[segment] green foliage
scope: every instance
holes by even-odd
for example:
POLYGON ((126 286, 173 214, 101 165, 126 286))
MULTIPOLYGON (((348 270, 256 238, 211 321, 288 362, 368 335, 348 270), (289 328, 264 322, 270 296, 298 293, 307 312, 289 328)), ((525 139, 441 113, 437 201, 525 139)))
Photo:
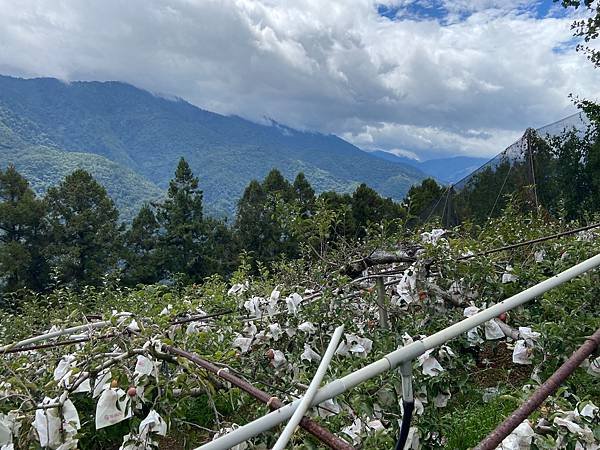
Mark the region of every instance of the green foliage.
POLYGON ((421 185, 415 185, 411 187, 405 199, 406 208, 411 219, 419 219, 426 220, 428 215, 435 204, 441 198, 444 191, 443 187, 438 184, 434 179, 429 178, 422 181, 421 185))
POLYGON ((174 274, 184 274, 194 280, 203 275, 202 249, 204 236, 203 229, 203 210, 202 201, 203 195, 198 186, 198 178, 194 176, 187 162, 182 157, 177 167, 174 178, 170 181, 167 199, 158 208, 158 219, 164 231, 161 237, 160 245, 164 268, 174 274))
POLYGON ((519 402, 514 398, 510 396, 499 396, 486 403, 482 402, 480 398, 464 399, 458 407, 442 417, 445 426, 448 431, 447 438, 444 448, 451 449, 466 449, 475 447, 480 442, 519 406, 519 402))
POLYGON ((0 137, 0 161, 11 161, 19 172, 28 179, 33 190, 39 195, 44 195, 50 187, 55 186, 67 175, 78 169, 86 170, 93 175, 95 179, 103 185, 119 209, 121 219, 125 222, 131 222, 143 204, 159 200, 164 197, 164 191, 138 174, 100 156, 85 153, 65 152, 55 148, 36 146, 14 147, 3 147, 0 137))
POLYGON ((405 214, 404 209, 390 198, 384 199, 376 192, 365 184, 362 184, 353 192, 351 205, 353 218, 356 228, 356 237, 363 237, 367 235, 366 231, 370 225, 382 226, 384 222, 402 218, 405 214))
POLYGON ((238 204, 238 210, 235 227, 241 247, 252 254, 255 259, 264 263, 269 263, 283 256, 292 256, 296 253, 297 245, 291 232, 285 225, 285 216, 289 211, 281 209, 281 205, 287 205, 296 200, 296 192, 290 184, 277 169, 272 169, 261 183, 254 180, 249 184, 238 204))
POLYGON ((72 283, 80 286, 97 285, 114 265, 118 257, 121 229, 118 224, 118 211, 102 186, 85 170, 77 170, 70 175, 57 187, 49 189, 45 199, 48 211, 46 222, 49 238, 49 244, 45 250, 49 266, 61 282, 72 283))
MULTIPOLYGON (((62 388, 52 381, 52 372, 62 355, 73 352, 82 371, 97 366, 106 352, 143 347, 145 343, 163 341, 193 352, 211 361, 227 365, 229 370, 288 403, 299 392, 298 385, 309 383, 317 364, 301 358, 306 344, 321 355, 335 326, 344 324, 347 332, 372 340, 372 350, 362 357, 336 355, 326 376, 326 383, 367 365, 400 346, 407 334, 413 337, 432 334, 464 318, 463 309, 444 299, 431 287, 432 279, 444 293, 455 281, 474 294, 470 301, 478 307, 494 304, 599 252, 597 235, 583 234, 459 262, 455 258, 468 250, 476 252, 573 228, 571 223, 549 221, 511 206, 485 228, 469 225, 452 230, 440 243, 423 245, 419 233, 389 233, 369 227, 366 239, 343 241, 325 248, 318 258, 309 257, 283 261, 255 272, 245 255, 229 284, 216 275, 197 285, 154 285, 129 290, 112 285, 85 288, 80 292, 62 286, 45 295, 26 295, 17 313, 9 311, 0 318, 0 342, 9 343, 56 326, 61 328, 83 322, 86 314, 99 314, 108 319, 114 311, 131 311, 140 327, 140 335, 125 336, 116 325, 100 333, 111 336, 67 350, 61 347, 18 358, 4 360, 0 373, 18 395, 0 402, 0 411, 6 412, 18 406, 18 399, 60 395, 62 388), (377 322, 373 281, 353 281, 343 274, 344 265, 362 255, 369 255, 378 249, 395 250, 400 240, 403 246, 422 246, 418 263, 407 271, 417 275, 411 304, 399 300, 395 285, 403 275, 387 277, 393 282, 387 292, 391 329, 382 329, 377 322), (276 313, 248 322, 245 303, 255 297, 263 298, 265 307, 274 289, 281 291, 276 313), (209 314, 232 308, 236 312, 203 322, 172 326, 170 322, 202 311, 209 314), (296 315, 288 313, 284 298, 297 291, 305 296, 296 315), (249 351, 243 353, 231 343, 239 336, 256 336, 249 351), (287 364, 275 369, 268 356, 269 349, 282 351, 287 364), (507 264, 512 266, 517 279, 506 284, 501 281, 507 264), (227 294, 230 284, 239 282, 245 291, 227 294), (281 335, 273 340, 270 325, 281 327, 281 335), (307 321, 315 327, 312 333, 297 328, 307 321), (534 253, 543 249, 547 255, 540 261, 534 260, 534 253), (313 298, 305 289, 317 290, 320 295, 313 298), (18 371, 25 383, 8 374, 18 371)), ((543 380, 600 324, 598 273, 590 272, 509 313, 506 321, 511 327, 527 326, 540 333, 530 367, 512 364, 510 340, 491 340, 473 347, 463 335, 434 353, 445 371, 435 376, 426 375, 418 362, 414 363, 414 387, 424 409, 412 420, 424 448, 466 448, 475 444, 531 393, 523 385, 536 385, 535 374, 543 380), (451 395, 446 406, 435 406, 438 394, 451 395), (492 387, 498 390, 487 403, 482 401, 492 387)), ((214 432, 234 424, 243 424, 265 413, 266 408, 236 389, 225 388, 192 365, 180 359, 161 362, 158 377, 145 380, 151 399, 130 421, 97 434, 91 425, 83 426, 80 441, 93 448, 117 446, 125 432, 135 431, 149 404, 170 422, 169 436, 185 436, 187 444, 196 446, 213 438, 214 432)), ((385 429, 380 431, 364 428, 358 433, 364 448, 390 448, 397 434, 401 399, 400 376, 391 371, 336 397, 341 413, 316 420, 341 437, 347 436, 342 430, 359 418, 364 425, 377 417, 385 429)), ((533 419, 553 417, 600 396, 600 384, 581 367, 533 419)), ((112 376, 123 389, 133 382, 131 372, 135 361, 125 360, 112 368, 112 376)), ((559 439, 574 443, 575 438, 556 426, 547 437, 536 436, 537 448, 559 439)), ((76 400, 82 423, 93 423, 95 402, 76 400)), ((303 433, 296 433, 291 448, 320 448, 320 444, 303 433)), ((320 217, 321 198, 315 202, 315 230, 329 230, 333 219, 320 217)), ((252 445, 272 445, 276 432, 268 432, 253 440, 252 445)), ((23 412, 30 424, 30 409, 23 412)), ((148 350, 152 359, 161 356, 148 350)), ((27 440, 26 429, 19 439, 27 440)), ((76 399, 87 394, 71 394, 76 399)))
POLYGON ((44 236, 43 219, 45 212, 45 205, 35 195, 25 178, 17 172, 14 166, 10 166, 4 171, 0 170, 0 286, 9 292, 28 287, 40 289, 44 285, 47 269, 41 253, 45 242, 44 236))
MULTIPOLYGON (((577 38, 583 38, 583 42, 579 41, 577 45, 576 50, 583 53, 595 68, 600 68, 600 50, 593 44, 600 34, 600 3, 596 0, 554 0, 554 2, 560 2, 564 8, 585 9, 585 13, 580 13, 572 24, 573 35, 577 38)), ((600 106, 597 102, 574 97, 576 103, 588 116, 595 124, 600 124, 600 106)))
POLYGON ((159 246, 160 238, 159 232, 160 226, 158 221, 150 205, 147 204, 142 207, 125 234, 124 247, 124 257, 125 261, 124 276, 124 282, 129 285, 139 283, 146 284, 150 284, 159 280, 161 275, 161 258, 159 246))
MULTIPOLYGON (((203 184, 205 208, 210 215, 234 217, 237 201, 250 181, 264 178, 273 167, 277 167, 286 178, 291 179, 302 171, 317 192, 329 191, 352 192, 359 183, 365 182, 383 195, 401 200, 411 185, 425 177, 421 171, 407 165, 391 163, 368 154, 338 137, 294 130, 278 124, 260 125, 235 117, 226 117, 199 109, 183 101, 163 98, 122 83, 77 82, 68 84, 52 79, 26 80, 0 76, 0 108, 10 113, 12 117, 8 125, 16 138, 30 145, 45 145, 61 150, 61 160, 71 161, 74 157, 79 165, 87 163, 73 151, 99 155, 93 161, 98 171, 103 171, 109 159, 123 175, 143 180, 146 185, 166 189, 174 167, 182 155, 203 184)), ((102 180, 118 205, 128 207, 128 189, 135 189, 139 195, 145 192, 134 184, 126 185, 107 172, 108 180, 102 180), (125 201, 117 201, 117 191, 125 201)), ((30 167, 28 159, 9 154, 5 160, 14 162, 18 169, 34 182, 32 176, 51 178, 53 173, 44 166, 30 167)), ((142 204, 154 199, 146 197, 139 199, 132 211, 123 216, 131 220, 142 204)), ((100 180, 99 174, 88 164, 83 167, 100 180)), ((4 143, 0 124, 0 149, 4 143)))
MULTIPOLYGON (((511 201, 519 206, 523 212, 540 210, 553 217, 586 221, 590 214, 600 211, 599 189, 600 134, 597 127, 592 125, 584 133, 566 129, 562 134, 552 137, 539 137, 534 130, 528 130, 520 141, 485 167, 476 173, 462 185, 444 192, 433 199, 425 209, 425 216, 441 217, 443 224, 450 225, 467 220, 479 224, 485 224, 489 218, 498 217, 511 201)), ((428 190, 424 183, 420 188, 415 188, 410 192, 422 194, 426 198, 435 193, 435 186, 428 190)))

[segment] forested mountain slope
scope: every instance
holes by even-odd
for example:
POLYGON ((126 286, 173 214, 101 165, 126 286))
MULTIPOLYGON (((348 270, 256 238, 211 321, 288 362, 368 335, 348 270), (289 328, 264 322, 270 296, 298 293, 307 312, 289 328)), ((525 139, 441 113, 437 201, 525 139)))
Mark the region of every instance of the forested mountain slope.
POLYGON ((29 181, 33 189, 39 194, 45 193, 48 188, 56 185, 68 174, 79 168, 87 170, 105 187, 119 209, 123 220, 130 221, 144 203, 160 199, 164 194, 163 190, 128 168, 97 155, 75 152, 66 152, 59 148, 31 122, 11 114, 7 110, 0 109, 0 167, 12 163, 29 181))
POLYGON ((420 170, 406 165, 394 164, 368 154, 336 136, 299 131, 274 123, 270 126, 257 124, 238 117, 227 117, 200 109, 182 100, 167 99, 119 82, 75 82, 67 84, 55 79, 23 79, 0 76, 0 106, 26 124, 19 127, 16 134, 26 141, 41 140, 69 152, 84 152, 97 154, 132 170, 164 189, 179 158, 184 156, 199 177, 209 211, 230 214, 249 180, 262 178, 275 166, 289 179, 302 170, 316 190, 352 191, 359 183, 366 183, 385 195, 400 201, 411 185, 426 177, 420 170))

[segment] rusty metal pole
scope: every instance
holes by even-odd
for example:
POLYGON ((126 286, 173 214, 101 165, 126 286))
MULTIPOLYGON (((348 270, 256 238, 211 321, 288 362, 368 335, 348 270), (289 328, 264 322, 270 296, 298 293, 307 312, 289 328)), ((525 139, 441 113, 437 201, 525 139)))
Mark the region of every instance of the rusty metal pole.
MULTIPOLYGON (((192 353, 167 345, 163 344, 162 349, 166 352, 186 358, 200 367, 215 374, 239 388, 258 400, 264 403, 273 411, 283 407, 284 403, 280 400, 257 388, 251 384, 231 374, 225 369, 216 366, 192 353)), ((349 443, 338 437, 307 417, 303 417, 299 425, 312 434, 329 447, 335 450, 356 450, 349 443)))
POLYGON ((544 402, 547 397, 554 393, 563 382, 580 366, 582 362, 600 346, 600 328, 592 336, 587 338, 584 344, 576 351, 572 355, 564 364, 533 393, 531 397, 516 410, 478 445, 474 450, 491 450, 496 449, 507 436, 544 402))

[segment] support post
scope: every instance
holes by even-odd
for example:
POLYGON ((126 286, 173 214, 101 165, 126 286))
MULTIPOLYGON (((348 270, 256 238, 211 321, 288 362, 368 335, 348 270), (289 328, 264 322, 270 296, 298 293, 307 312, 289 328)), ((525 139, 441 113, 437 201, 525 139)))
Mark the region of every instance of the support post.
POLYGON ((386 294, 384 282, 382 277, 376 277, 377 297, 377 303, 379 315, 379 321, 381 329, 389 329, 389 322, 388 311, 386 305, 386 294))

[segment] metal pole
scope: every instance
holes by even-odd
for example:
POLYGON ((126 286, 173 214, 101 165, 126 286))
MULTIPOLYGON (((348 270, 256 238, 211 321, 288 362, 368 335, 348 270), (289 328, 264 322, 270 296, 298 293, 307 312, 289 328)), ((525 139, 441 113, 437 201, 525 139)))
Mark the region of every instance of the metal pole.
MULTIPOLYGON (((248 382, 228 372, 228 370, 221 367, 218 367, 194 354, 169 345, 163 344, 162 349, 166 352, 183 357, 191 361, 198 366, 206 370, 215 374, 260 401, 264 403, 272 410, 276 410, 284 406, 283 402, 277 398, 257 388, 248 382)), ((336 436, 308 417, 303 417, 299 425, 313 435, 326 445, 335 450, 354 450, 354 447, 342 439, 336 436)))
MULTIPOLYGON (((411 361, 429 349, 434 348, 503 313, 523 304, 557 286, 576 277, 581 274, 600 265, 600 253, 522 292, 434 334, 422 340, 417 341, 390 353, 379 360, 341 378, 333 381, 321 388, 316 394, 312 404, 314 406, 343 393, 367 380, 380 375, 386 371, 394 368, 406 361, 411 361)), ((259 418, 217 439, 198 448, 204 450, 223 450, 228 449, 282 423, 290 418, 300 402, 295 401, 273 412, 259 418)))
POLYGON ((380 328, 384 329, 389 329, 389 323, 388 312, 386 306, 386 295, 384 282, 382 277, 376 277, 377 295, 377 303, 379 315, 380 328))
POLYGON ((548 396, 554 393, 567 377, 569 377, 594 350, 600 346, 600 327, 592 336, 588 338, 584 344, 549 378, 535 391, 531 397, 516 410, 478 445, 474 450, 492 450, 498 447, 505 438, 534 411, 543 403, 548 396))
POLYGON ((600 227, 600 223, 596 223, 579 228, 566 231, 547 236, 542 237, 535 239, 518 243, 508 245, 474 254, 459 257, 454 260, 458 261, 465 260, 477 257, 484 256, 502 251, 509 250, 550 240, 600 227))
POLYGON ((272 450, 283 450, 303 417, 309 408, 333 357, 343 333, 344 327, 343 325, 336 328, 326 351, 323 357, 315 375, 308 388, 301 400, 299 405, 274 446, 272 450))

